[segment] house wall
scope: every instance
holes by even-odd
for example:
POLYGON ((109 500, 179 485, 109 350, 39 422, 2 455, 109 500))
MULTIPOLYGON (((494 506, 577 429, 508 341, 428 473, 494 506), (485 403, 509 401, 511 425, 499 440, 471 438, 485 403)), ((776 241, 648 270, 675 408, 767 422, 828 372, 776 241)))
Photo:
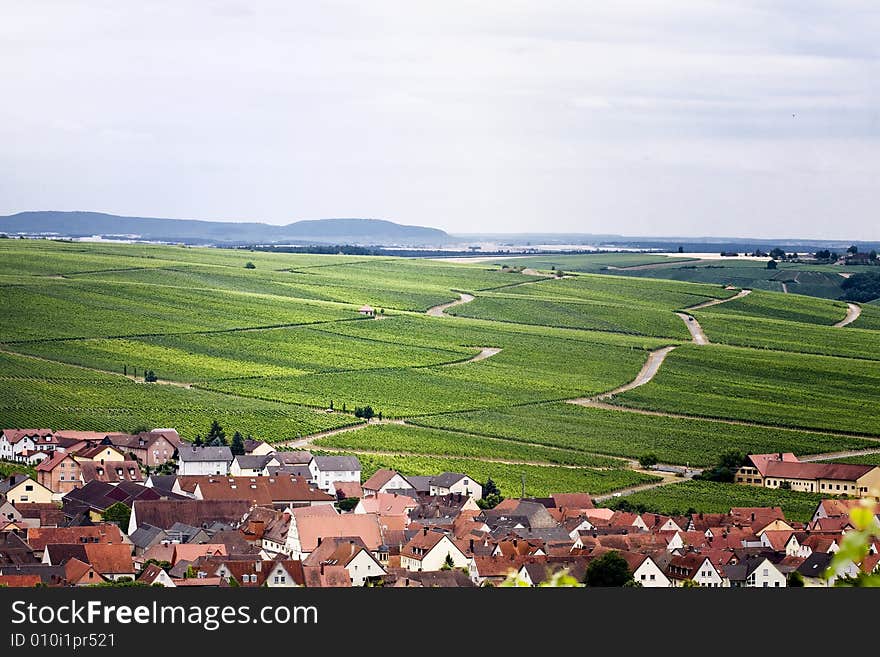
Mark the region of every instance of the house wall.
POLYGON ((266 580, 266 586, 270 588, 275 588, 284 587, 289 588, 298 586, 293 579, 281 565, 277 565, 269 574, 266 580))
POLYGON ((361 471, 321 471, 316 468, 314 470, 310 467, 315 478, 317 487, 331 494, 335 494, 336 492, 333 482, 355 482, 360 483, 361 479, 361 471))
POLYGON ((469 477, 465 477, 449 487, 443 487, 431 485, 429 493, 432 495, 438 495, 459 494, 477 499, 482 499, 482 486, 469 477))
POLYGON ((367 578, 383 576, 387 573, 376 560, 365 550, 361 550, 349 563, 346 567, 350 577, 352 586, 363 587, 367 578))
POLYGON ((51 503, 53 500, 53 493, 37 481, 31 480, 26 480, 7 492, 6 497, 8 501, 18 506, 22 504, 33 503, 51 503))
POLYGON ((227 475, 229 471, 229 464, 225 461, 184 461, 180 460, 178 471, 178 475, 212 475, 216 474, 223 475, 227 475))
POLYGON ((72 458, 68 456, 55 466, 54 470, 48 471, 39 471, 37 474, 39 483, 57 493, 65 494, 80 486, 81 471, 78 463, 72 458))
POLYGON ((786 586, 786 577, 772 564, 766 560, 746 579, 746 587, 765 588, 781 588, 786 586))
POLYGON ((442 569, 446 564, 446 558, 448 553, 452 558, 453 562, 453 567, 460 568, 467 568, 469 564, 469 560, 445 535, 429 552, 422 557, 421 561, 409 559, 405 557, 401 557, 401 566, 412 571, 437 571, 442 569))
POLYGON ((667 588, 672 586, 670 580, 662 571, 652 559, 646 558, 633 573, 635 581, 640 583, 644 588, 667 588))

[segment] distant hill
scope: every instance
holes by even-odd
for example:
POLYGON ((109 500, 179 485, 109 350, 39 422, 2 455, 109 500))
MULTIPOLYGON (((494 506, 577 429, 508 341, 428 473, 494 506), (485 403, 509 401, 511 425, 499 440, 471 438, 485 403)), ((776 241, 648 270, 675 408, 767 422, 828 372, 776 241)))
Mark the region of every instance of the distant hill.
POLYGON ((120 216, 94 212, 35 211, 0 217, 0 232, 11 234, 53 234, 69 237, 132 235, 144 240, 159 241, 177 241, 195 243, 283 243, 436 246, 450 243, 454 241, 448 234, 439 229, 397 224, 386 220, 353 218, 306 220, 278 226, 255 222, 227 222, 120 216))

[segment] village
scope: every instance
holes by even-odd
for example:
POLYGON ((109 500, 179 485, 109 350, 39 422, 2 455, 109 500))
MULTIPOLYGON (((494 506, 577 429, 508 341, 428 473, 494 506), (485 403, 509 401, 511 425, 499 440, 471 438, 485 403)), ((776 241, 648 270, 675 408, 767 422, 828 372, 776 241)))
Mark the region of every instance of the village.
MULTIPOLYGON (((863 559, 845 563, 828 576, 830 562, 853 525, 849 512, 880 487, 880 467, 867 465, 802 463, 791 453, 751 454, 736 474, 737 484, 827 493, 808 522, 792 521, 777 507, 731 508, 729 512, 675 516, 602 508, 587 493, 561 493, 545 498, 503 499, 492 481, 478 482, 466 473, 441 472, 420 477, 381 468, 364 480, 359 459, 349 455, 321 455, 303 451, 276 451, 269 443, 246 439, 237 454, 227 445, 196 445, 182 441, 175 429, 156 429, 135 434, 39 429, 4 429, 0 435, 0 460, 33 467, 37 477, 15 472, 0 482, 0 586, 327 587, 424 587, 541 586, 561 575, 594 585, 657 587, 832 587, 837 579, 880 572, 880 544, 872 543, 863 559)), ((873 522, 878 522, 880 506, 873 497, 873 522)))

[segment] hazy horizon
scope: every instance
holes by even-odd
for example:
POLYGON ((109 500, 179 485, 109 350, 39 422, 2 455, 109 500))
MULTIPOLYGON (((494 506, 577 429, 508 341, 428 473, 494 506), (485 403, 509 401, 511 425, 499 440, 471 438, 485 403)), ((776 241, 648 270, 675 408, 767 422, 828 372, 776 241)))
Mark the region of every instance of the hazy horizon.
POLYGON ((880 5, 862 0, 715 3, 707 0, 679 0, 661 5, 641 0, 598 5, 573 1, 416 4, 399 1, 303 3, 272 1, 114 3, 46 1, 0 8, 0 61, 6 101, 0 108, 0 215, 33 210, 97 211, 120 215, 280 224, 319 218, 374 218, 468 234, 562 233, 775 239, 878 240, 880 78, 880 5))

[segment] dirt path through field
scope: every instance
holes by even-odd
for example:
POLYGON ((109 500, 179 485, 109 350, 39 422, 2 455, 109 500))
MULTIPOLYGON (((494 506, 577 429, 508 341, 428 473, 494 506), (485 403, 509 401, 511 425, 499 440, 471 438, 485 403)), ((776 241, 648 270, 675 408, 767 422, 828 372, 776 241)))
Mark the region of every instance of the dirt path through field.
POLYGON ((651 410, 611 404, 599 401, 583 401, 581 405, 627 413, 632 413, 649 416, 666 417, 677 419, 694 420, 736 425, 757 427, 775 431, 791 431, 812 433, 816 434, 866 440, 874 442, 880 442, 880 436, 863 435, 824 429, 788 427, 743 420, 728 419, 651 410))
POLYGON ((784 294, 788 294, 789 292, 788 287, 786 282, 781 282, 782 290, 784 294))
POLYGON ((651 471, 637 470, 637 471, 663 477, 661 481, 633 486, 602 495, 592 496, 593 502, 603 502, 612 500, 619 497, 624 497, 636 493, 687 480, 670 473, 662 473, 651 471))
POLYGON ((301 449, 307 447, 314 441, 318 439, 365 428, 364 427, 385 424, 404 424, 404 420, 374 420, 369 421, 343 427, 328 430, 312 434, 293 440, 280 442, 271 444, 274 446, 286 447, 294 449, 301 449))
POLYGON ((710 343, 708 338, 697 320, 693 316, 683 312, 676 312, 675 314, 684 321, 685 324, 692 337, 692 343, 699 345, 706 345, 710 343))
POLYGON ((691 311, 705 308, 736 300, 744 297, 751 293, 752 289, 742 289, 737 294, 725 299, 713 299, 685 308, 686 311, 691 311))
POLYGON ((487 347, 483 347, 478 354, 464 361, 449 363, 442 365, 446 367, 456 366, 468 363, 476 362, 484 360, 496 355, 502 351, 502 348, 487 347))
POLYGON ((845 319, 832 325, 835 327, 843 327, 855 321, 861 315, 861 307, 857 304, 849 302, 845 319))
POLYGON ((446 310, 452 307, 470 302, 474 300, 475 296, 465 293, 459 293, 460 298, 457 300, 432 307, 427 310, 426 314, 433 317, 443 317, 446 310))
POLYGON ((815 462, 828 461, 845 458, 876 454, 880 453, 880 448, 867 448, 869 449, 842 451, 840 452, 832 452, 812 455, 799 457, 799 460, 805 462, 815 462))
POLYGON ((649 352, 647 360, 635 378, 630 382, 611 391, 590 397, 567 400, 567 403, 582 405, 593 405, 595 402, 606 399, 643 385, 651 381, 658 371, 666 357, 675 347, 669 346, 653 351, 649 352))

